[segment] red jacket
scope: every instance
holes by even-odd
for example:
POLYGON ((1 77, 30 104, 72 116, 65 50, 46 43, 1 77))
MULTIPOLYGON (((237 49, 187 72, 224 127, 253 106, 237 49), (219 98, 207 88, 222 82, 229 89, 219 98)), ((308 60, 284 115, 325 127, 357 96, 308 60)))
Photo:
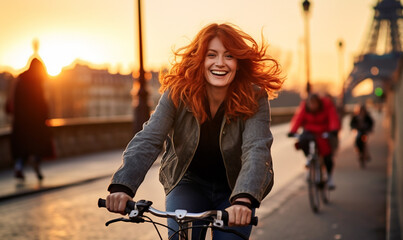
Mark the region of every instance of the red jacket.
POLYGON ((296 133, 300 127, 307 131, 311 132, 317 136, 316 138, 319 150, 320 155, 325 156, 331 153, 332 150, 328 140, 321 137, 321 135, 325 132, 337 131, 340 130, 340 121, 335 107, 331 100, 327 98, 321 98, 322 104, 322 108, 319 112, 313 113, 307 112, 305 108, 305 101, 301 102, 301 103, 297 111, 293 117, 291 121, 291 128, 289 132, 296 133))

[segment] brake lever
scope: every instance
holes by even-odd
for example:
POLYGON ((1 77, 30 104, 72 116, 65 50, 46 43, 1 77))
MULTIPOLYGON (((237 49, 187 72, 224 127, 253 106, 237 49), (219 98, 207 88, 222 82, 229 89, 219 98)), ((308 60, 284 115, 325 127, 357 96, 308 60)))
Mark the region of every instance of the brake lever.
POLYGON ((141 223, 145 222, 145 221, 142 217, 128 218, 120 217, 122 218, 118 218, 107 221, 105 224, 107 226, 113 223, 120 222, 120 221, 124 222, 141 223))

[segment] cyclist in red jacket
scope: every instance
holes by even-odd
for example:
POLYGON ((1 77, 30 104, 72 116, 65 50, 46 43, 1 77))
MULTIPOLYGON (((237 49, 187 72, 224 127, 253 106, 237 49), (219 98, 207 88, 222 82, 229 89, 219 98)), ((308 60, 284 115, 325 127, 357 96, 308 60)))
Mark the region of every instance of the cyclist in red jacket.
MULTIPOLYGON (((337 138, 337 134, 340 129, 340 121, 335 107, 333 103, 329 98, 321 97, 317 94, 312 94, 304 101, 300 105, 297 111, 291 121, 290 131, 289 135, 294 135, 302 126, 303 132, 300 138, 304 140, 304 136, 310 135, 314 135, 318 146, 319 153, 324 159, 324 160, 328 175, 328 183, 329 189, 334 189, 335 187, 332 176, 334 163, 333 162, 333 157, 334 149, 332 149, 330 142, 332 138, 337 138), (324 139, 323 134, 328 132, 328 137, 324 139)), ((308 150, 308 149, 302 145, 300 146, 306 155, 308 150)))

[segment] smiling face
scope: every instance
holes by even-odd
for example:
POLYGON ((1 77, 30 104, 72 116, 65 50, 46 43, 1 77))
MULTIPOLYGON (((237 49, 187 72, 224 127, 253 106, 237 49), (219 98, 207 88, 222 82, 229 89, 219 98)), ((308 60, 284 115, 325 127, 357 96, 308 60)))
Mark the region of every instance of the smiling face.
POLYGON ((207 85, 208 89, 213 88, 227 89, 230 84, 233 80, 236 74, 237 66, 237 61, 227 50, 222 43, 222 42, 217 36, 210 41, 204 62, 205 78, 208 84, 207 85))

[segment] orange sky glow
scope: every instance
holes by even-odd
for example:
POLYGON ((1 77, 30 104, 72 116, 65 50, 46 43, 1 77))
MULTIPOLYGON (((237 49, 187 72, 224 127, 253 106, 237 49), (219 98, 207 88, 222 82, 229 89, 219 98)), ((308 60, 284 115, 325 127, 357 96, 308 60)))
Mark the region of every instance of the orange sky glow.
MULTIPOLYGON (((33 53, 32 43, 35 38, 39 41, 39 54, 46 64, 49 75, 56 75, 66 66, 70 65, 77 59, 92 63, 99 67, 107 68, 113 73, 129 73, 138 67, 137 34, 137 1, 129 0, 112 1, 108 0, 15 0, 0 2, 0 20, 2 24, 0 42, 0 71, 8 70, 17 75, 26 67, 28 59, 33 53)), ((190 1, 186 0, 142 0, 145 69, 158 71, 163 67, 168 67, 172 56, 172 49, 180 47, 189 42, 202 27, 213 22, 232 22, 260 42, 261 31, 269 44, 269 53, 280 60, 288 78, 285 84, 289 87, 295 87, 305 83, 304 50, 304 27, 302 7, 302 0, 219 0, 190 1)), ((373 8, 377 0, 311 0, 310 24, 311 54, 311 82, 333 82, 338 89, 341 85, 341 75, 347 76, 353 66, 353 57, 358 54, 373 16, 373 8), (343 40, 345 46, 341 56, 337 45, 339 39, 343 40), (343 67, 338 65, 343 61, 343 67)))

